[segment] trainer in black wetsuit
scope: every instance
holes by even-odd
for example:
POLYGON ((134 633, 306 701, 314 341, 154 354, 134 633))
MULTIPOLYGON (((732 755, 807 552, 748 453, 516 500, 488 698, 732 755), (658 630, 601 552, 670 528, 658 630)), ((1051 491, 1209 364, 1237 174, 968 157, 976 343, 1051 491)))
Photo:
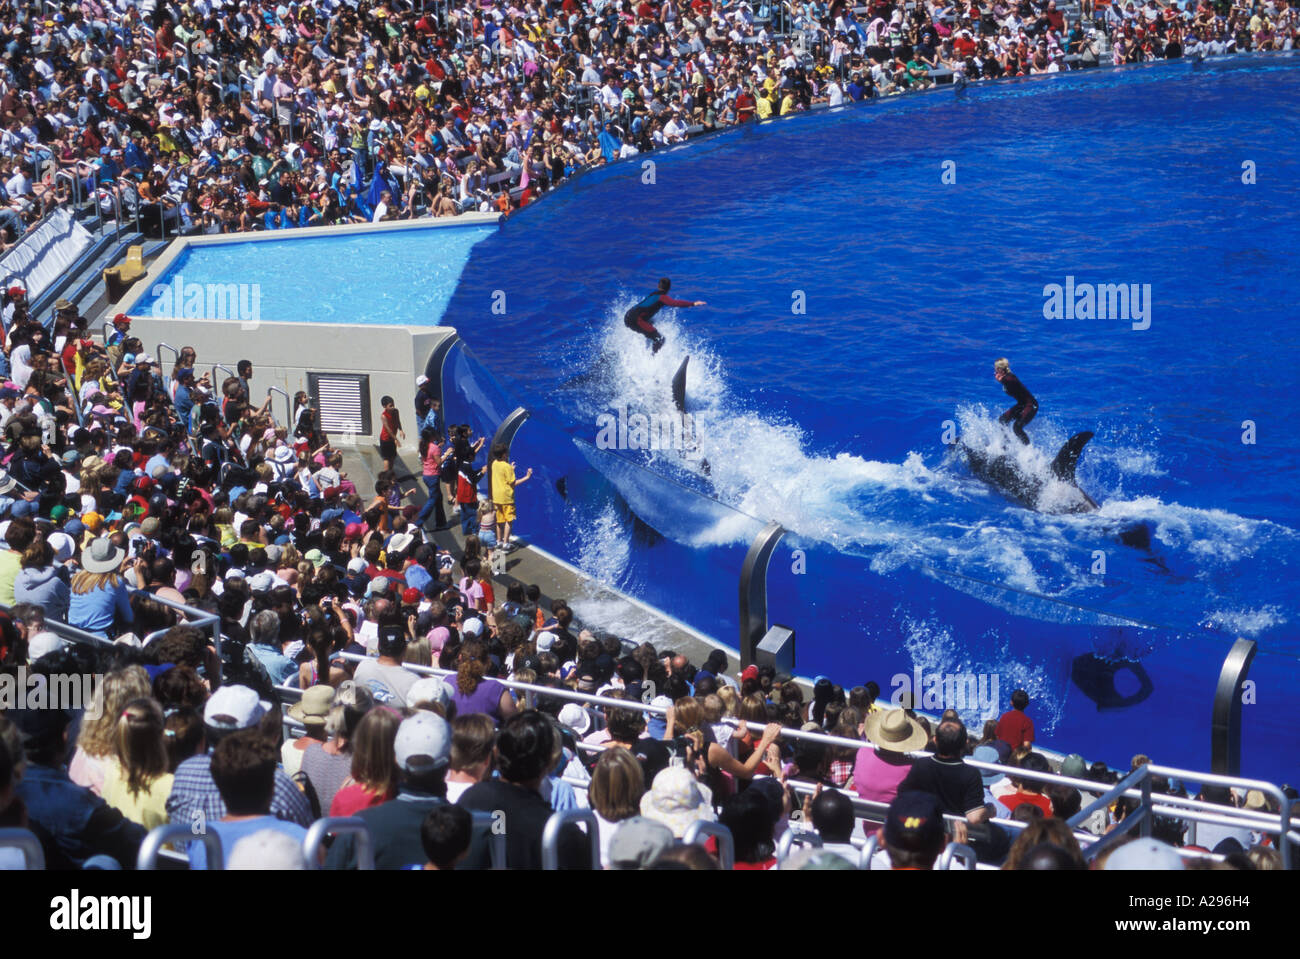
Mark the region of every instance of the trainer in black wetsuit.
POLYGON ((1027 445, 1031 442, 1023 428, 1032 420, 1038 411, 1037 401, 1020 380, 1010 370, 1008 360, 1000 359, 995 362, 995 377, 1001 384, 1005 392, 1016 401, 1016 405, 1004 412, 999 418, 999 422, 1003 424, 1012 423, 1012 429, 1021 442, 1027 445))
POLYGON ((664 338, 651 321, 652 317, 664 306, 679 307, 689 307, 706 305, 704 301, 691 301, 677 300, 666 296, 671 284, 670 279, 664 278, 659 281, 658 289, 649 295, 625 313, 625 325, 646 337, 651 344, 653 353, 657 353, 664 343, 664 338))

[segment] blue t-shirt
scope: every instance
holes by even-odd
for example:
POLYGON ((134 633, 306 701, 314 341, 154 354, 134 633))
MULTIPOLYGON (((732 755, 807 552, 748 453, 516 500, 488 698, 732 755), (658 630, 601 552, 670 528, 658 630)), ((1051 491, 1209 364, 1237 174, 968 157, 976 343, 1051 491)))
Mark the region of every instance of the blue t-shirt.
MULTIPOLYGON (((268 829, 290 836, 301 844, 308 832, 302 826, 279 819, 272 815, 267 815, 247 820, 209 822, 206 826, 218 836, 222 845, 223 859, 228 859, 236 843, 246 836, 268 829)), ((190 869, 201 870, 206 868, 206 848, 201 841, 192 841, 189 846, 190 869)))

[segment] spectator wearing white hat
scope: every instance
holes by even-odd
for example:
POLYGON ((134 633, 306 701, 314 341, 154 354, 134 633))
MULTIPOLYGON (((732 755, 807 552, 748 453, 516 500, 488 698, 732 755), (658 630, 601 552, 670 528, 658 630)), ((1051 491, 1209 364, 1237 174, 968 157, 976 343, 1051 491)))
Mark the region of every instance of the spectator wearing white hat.
MULTIPOLYGON (((221 841, 223 850, 232 849, 241 838, 269 829, 285 835, 301 844, 306 837, 306 824, 282 820, 273 814, 277 774, 284 775, 277 767, 277 752, 273 743, 256 728, 246 728, 229 734, 217 746, 210 759, 210 774, 219 792, 224 811, 222 816, 203 823, 203 828, 214 832, 221 841)), ((206 848, 202 842, 190 842, 189 853, 191 869, 206 869, 206 848)))
MULTIPOLYGON (((216 822, 228 814, 227 804, 211 772, 212 756, 211 752, 186 759, 176 770, 173 787, 166 803, 171 822, 190 825, 199 822, 216 822)), ((204 708, 205 739, 210 749, 214 749, 225 738, 237 732, 257 729, 271 705, 261 701, 255 691, 245 686, 227 685, 220 688, 209 698, 204 708)), ((273 776, 269 812, 280 819, 306 826, 312 821, 310 804, 304 794, 277 765, 275 746, 271 745, 273 776)))
MULTIPOLYGON (((428 813, 438 806, 446 805, 446 776, 451 754, 452 729, 443 718, 430 711, 420 711, 400 723, 393 745, 398 771, 398 792, 396 798, 356 813, 369 828, 376 869, 396 869, 423 864, 426 860, 421 840, 420 826, 428 813)), ((326 866, 331 869, 356 869, 356 848, 354 835, 344 834, 337 838, 327 857, 326 866)))

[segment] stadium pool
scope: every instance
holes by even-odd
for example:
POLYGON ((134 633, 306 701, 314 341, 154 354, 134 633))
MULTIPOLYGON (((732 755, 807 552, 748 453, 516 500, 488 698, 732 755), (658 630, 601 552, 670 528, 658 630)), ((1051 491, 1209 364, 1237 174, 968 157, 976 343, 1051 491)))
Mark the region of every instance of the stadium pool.
MULTIPOLYGON (((336 234, 331 232, 252 240, 240 235, 186 247, 127 312, 139 317, 170 310, 172 284, 179 278, 186 288, 217 288, 236 283, 259 283, 260 318, 270 321, 383 324, 437 324, 447 306, 474 245, 498 229, 494 224, 429 221, 427 226, 373 233, 336 234)), ((183 314, 190 317, 204 315, 196 309, 183 314)))
MULTIPOLYGON (((448 417, 488 432, 517 404, 534 412, 517 436, 511 458, 539 478, 520 490, 521 536, 734 647, 737 641, 736 580, 750 538, 771 519, 788 530, 769 571, 770 619, 796 628, 800 674, 826 673, 847 686, 874 678, 889 697, 899 676, 966 674, 997 682, 996 706, 962 705, 968 723, 997 713, 1016 686, 1028 689, 1042 742, 1124 767, 1136 751, 1170 764, 1208 769, 1210 706, 1221 662, 1236 635, 1257 640, 1253 700, 1244 710, 1246 774, 1294 782, 1297 770, 1289 707, 1300 690, 1296 565, 1300 558, 1298 329, 1288 261, 1300 231, 1293 190, 1300 177, 1300 60, 1290 56, 1157 65, 993 84, 802 116, 726 134, 593 172, 518 214, 471 249, 442 319, 464 338, 449 360, 448 417), (1041 404, 1029 449, 1009 448, 1023 470, 1040 473, 1067 436, 1084 429, 1097 433, 1079 461, 1078 483, 1102 505, 1097 514, 1057 515, 1021 509, 973 478, 950 441, 997 447, 1006 440, 994 419, 1010 403, 992 377, 992 359, 1005 355, 1041 404), (602 415, 670 414, 669 377, 689 354, 688 401, 698 448, 689 452, 598 448, 602 415), (1045 286, 1070 284, 1150 284, 1149 320, 1046 318, 1045 286), (620 318, 664 274, 678 297, 708 300, 708 307, 659 314, 669 344, 654 358, 620 318), (1119 544, 1114 533, 1139 522, 1153 534, 1150 552, 1119 544)), ((314 272, 302 319, 367 315, 378 297, 390 322, 418 322, 432 307, 410 271, 426 264, 417 229, 399 254, 387 239, 356 237, 360 261, 381 249, 391 265, 377 287, 348 284, 345 272, 314 272)))

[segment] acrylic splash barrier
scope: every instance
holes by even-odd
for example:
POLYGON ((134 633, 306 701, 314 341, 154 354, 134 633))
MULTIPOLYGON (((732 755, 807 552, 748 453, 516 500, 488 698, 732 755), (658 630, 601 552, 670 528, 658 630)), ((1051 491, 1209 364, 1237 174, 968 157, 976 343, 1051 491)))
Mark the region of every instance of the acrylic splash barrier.
MULTIPOLYGON (((1188 768, 1209 768, 1209 717, 1219 668, 1234 636, 1184 625, 1146 621, 1066 602, 932 566, 900 565, 889 552, 843 551, 789 536, 777 546, 767 577, 769 620, 796 630, 797 672, 804 677, 825 674, 846 687, 875 680, 886 702, 911 695, 926 712, 955 707, 972 729, 1003 711, 1014 688, 1025 688, 1042 743, 1122 768, 1139 751, 1188 768)), ((650 604, 731 648, 738 646, 738 581, 745 552, 764 523, 592 442, 592 427, 560 424, 536 414, 516 434, 510 458, 534 477, 519 493, 519 535, 597 579, 650 604)), ((1251 700, 1243 711, 1243 773, 1279 781, 1295 779, 1287 704, 1300 685, 1300 662, 1264 647, 1254 661, 1251 700)), ((517 403, 462 343, 447 358, 447 422, 467 422, 488 438, 517 403)))

